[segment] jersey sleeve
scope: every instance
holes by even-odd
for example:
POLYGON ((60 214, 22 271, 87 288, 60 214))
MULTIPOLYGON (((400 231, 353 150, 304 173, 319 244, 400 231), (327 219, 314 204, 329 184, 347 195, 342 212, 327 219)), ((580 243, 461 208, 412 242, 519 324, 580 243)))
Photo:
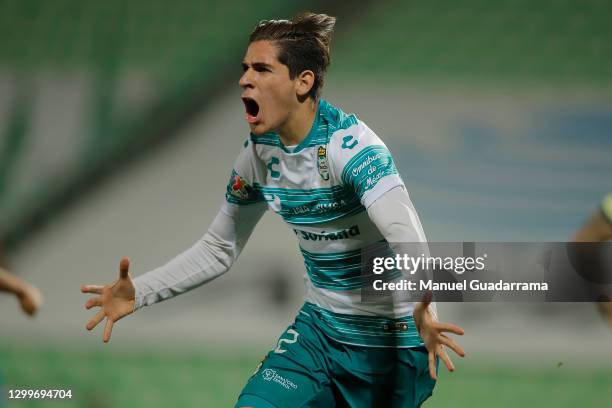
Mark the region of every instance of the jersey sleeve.
MULTIPOLYGON (((367 210, 370 220, 374 223, 390 245, 395 254, 402 256, 409 251, 413 252, 412 256, 419 256, 419 254, 430 255, 427 239, 415 208, 405 188, 396 186, 379 197, 367 210)), ((393 302, 411 301, 406 292, 400 291, 392 291, 393 302)), ((437 308, 436 303, 432 302, 429 307, 437 321, 437 308)))
POLYGON ((234 163, 227 186, 225 196, 225 202, 221 209, 226 215, 233 216, 239 209, 239 207, 252 205, 265 202, 258 180, 258 176, 261 176, 261 169, 258 169, 255 151, 255 145, 248 139, 244 144, 243 148, 234 163))
POLYGON ((212 280, 228 271, 240 254, 256 225, 265 211, 265 204, 237 208, 233 216, 229 216, 222 211, 218 213, 208 230, 193 246, 175 257, 164 265, 135 278, 134 283, 136 293, 135 310, 157 303, 198 287, 212 280))
POLYGON ((416 210, 405 188, 401 187, 395 187, 378 198, 367 210, 370 219, 377 227, 388 242, 401 243, 428 242, 416 210))
POLYGON ((254 147, 251 141, 246 141, 234 164, 226 191, 224 203, 206 233, 193 246, 177 256, 164 265, 135 278, 134 283, 136 290, 135 310, 170 298, 195 288, 214 279, 229 270, 241 252, 255 227, 267 208, 267 204, 257 186, 257 172, 254 147))
POLYGON ((367 208, 386 192, 398 186, 403 186, 403 182, 397 170, 391 154, 381 139, 361 121, 347 129, 339 130, 333 134, 329 143, 330 165, 333 176, 343 185, 353 190, 360 200, 363 206, 367 208))

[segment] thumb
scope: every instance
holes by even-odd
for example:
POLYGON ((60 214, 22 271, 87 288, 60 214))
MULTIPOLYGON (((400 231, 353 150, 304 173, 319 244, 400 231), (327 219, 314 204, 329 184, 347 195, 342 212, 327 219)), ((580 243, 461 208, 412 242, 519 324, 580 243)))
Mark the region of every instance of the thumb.
POLYGON ((120 277, 121 279, 125 279, 128 277, 128 273, 130 262, 129 258, 125 257, 123 257, 120 262, 119 271, 120 269, 120 277))

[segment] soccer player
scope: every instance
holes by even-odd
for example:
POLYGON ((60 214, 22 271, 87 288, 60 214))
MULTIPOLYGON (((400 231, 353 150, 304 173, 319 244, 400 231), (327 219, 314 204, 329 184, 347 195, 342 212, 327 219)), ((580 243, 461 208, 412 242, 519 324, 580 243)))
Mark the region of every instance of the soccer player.
POLYGON ((417 304, 393 295, 375 297, 366 302, 362 300, 361 250, 372 244, 383 242, 426 242, 425 234, 389 151, 379 137, 354 115, 347 114, 319 97, 330 60, 329 45, 336 18, 323 14, 303 13, 290 20, 263 20, 252 33, 242 65, 243 73, 239 81, 250 134, 235 162, 226 191, 226 200, 206 233, 195 245, 163 266, 132 280, 128 274, 129 262, 126 257, 120 261, 120 278, 108 286, 85 285, 81 291, 100 295, 87 300, 86 309, 96 306, 102 309, 86 324, 89 331, 106 318, 103 340, 108 342, 115 322, 128 314, 202 285, 227 271, 243 249, 253 229, 267 208, 279 214, 294 232, 303 255, 307 274, 305 302, 294 322, 280 337, 277 344, 247 383, 238 399, 236 407, 325 407, 340 406, 363 407, 417 407, 431 395, 435 382, 438 356, 452 372, 454 366, 446 352, 446 346, 463 357, 463 349, 444 333, 464 334, 456 325, 439 323, 428 301, 417 304))
MULTIPOLYGON (((574 242, 600 242, 612 240, 612 193, 608 193, 603 200, 600 209, 593 213, 589 219, 577 232, 574 238, 574 242)), ((598 309, 601 315, 608 323, 612 328, 612 302, 603 302, 597 302, 598 309)))

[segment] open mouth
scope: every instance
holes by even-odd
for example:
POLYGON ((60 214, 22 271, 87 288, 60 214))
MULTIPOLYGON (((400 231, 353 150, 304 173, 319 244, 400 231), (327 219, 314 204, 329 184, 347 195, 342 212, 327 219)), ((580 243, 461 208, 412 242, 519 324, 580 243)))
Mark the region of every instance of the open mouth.
POLYGON ((246 111, 247 121, 250 123, 254 123, 257 119, 260 109, 258 104, 254 99, 247 97, 243 97, 242 100, 245 106, 246 111))

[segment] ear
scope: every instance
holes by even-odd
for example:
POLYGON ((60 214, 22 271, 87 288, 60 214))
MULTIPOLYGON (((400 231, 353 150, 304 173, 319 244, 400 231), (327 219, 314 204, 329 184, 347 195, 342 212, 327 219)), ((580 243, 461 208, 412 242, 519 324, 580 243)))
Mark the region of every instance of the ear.
POLYGON ((304 98, 312 88, 314 84, 315 79, 315 75, 313 71, 309 70, 303 70, 300 74, 296 76, 295 83, 295 88, 298 98, 304 98))

